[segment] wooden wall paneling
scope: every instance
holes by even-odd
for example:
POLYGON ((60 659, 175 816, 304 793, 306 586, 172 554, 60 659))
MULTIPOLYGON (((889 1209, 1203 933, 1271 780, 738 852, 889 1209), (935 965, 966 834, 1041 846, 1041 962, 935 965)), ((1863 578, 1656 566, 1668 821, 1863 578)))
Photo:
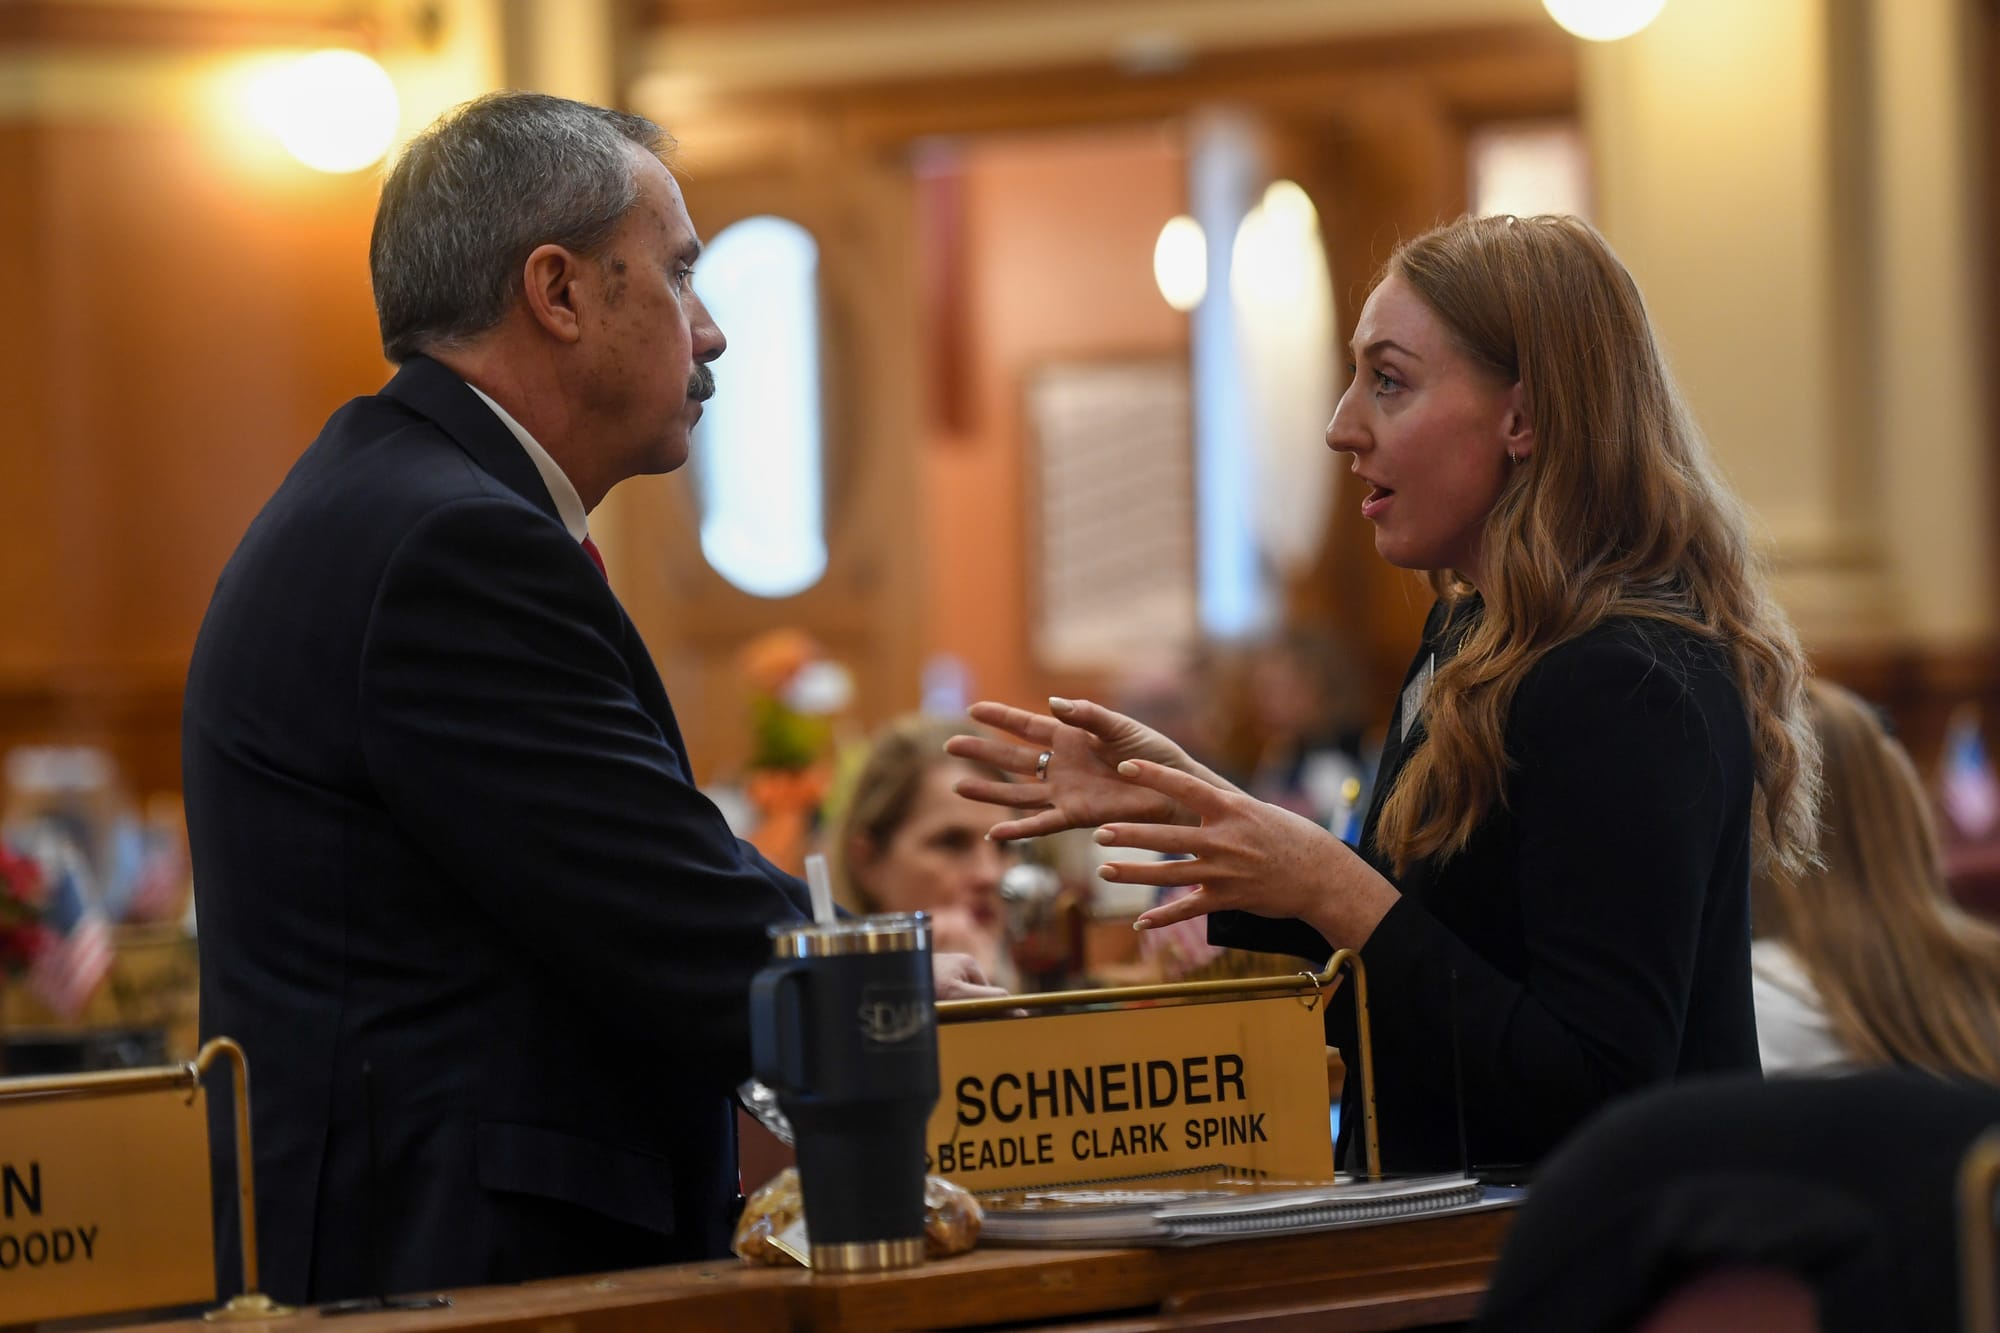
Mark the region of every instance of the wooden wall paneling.
POLYGON ((941 0, 638 0, 634 7, 640 21, 650 26, 669 27, 680 24, 736 23, 777 18, 820 18, 837 15, 937 7, 941 0))
POLYGON ((38 262, 43 225, 34 206, 46 147, 41 130, 33 125, 0 123, 0 252, 13 258, 14 303, 10 317, 0 322, 0 449, 0 609, 0 699, 46 672, 58 658, 64 634, 65 605, 59 591, 60 541, 56 510, 61 460, 49 435, 46 363, 53 296, 46 265, 38 262))
MULTIPOLYGON (((762 630, 794 626, 815 636, 856 675, 858 714, 873 721, 914 706, 918 698, 921 573, 914 482, 921 358, 916 338, 912 183, 900 160, 843 154, 825 145, 803 167, 736 174, 698 172, 685 184, 691 214, 704 237, 746 216, 769 213, 799 221, 820 243, 827 570, 819 584, 793 597, 768 601, 730 587, 702 557, 691 477, 649 478, 628 482, 610 496, 624 550, 614 553, 613 575, 625 603, 662 666, 701 778, 729 777, 748 755, 747 695, 734 665, 742 644, 762 630)), ((733 377, 727 352, 715 366, 719 393, 757 393, 761 387, 733 377)))
POLYGON ((923 384, 927 431, 940 435, 963 434, 971 425, 971 325, 964 170, 956 148, 941 145, 918 152, 914 163, 917 216, 920 316, 926 331, 926 371, 923 384))
POLYGON ((929 590, 931 644, 969 660, 978 693, 1030 704, 1053 693, 1099 697, 1109 683, 1103 671, 1056 670, 1037 656, 1033 639, 1032 544, 1037 534, 1028 398, 1030 379, 1051 364, 1080 360, 1188 357, 1187 321, 1160 298, 1151 273, 1151 249, 1163 222, 1185 209, 1185 147, 1170 126, 1106 127, 971 141, 966 151, 974 384, 972 430, 962 440, 930 442, 925 471, 936 560, 929 590))
POLYGON ((78 649, 98 661, 167 669, 184 666, 215 578, 249 520, 335 406, 387 378, 376 341, 365 254, 375 189, 371 178, 325 176, 297 168, 262 179, 220 177, 209 145, 174 129, 78 127, 60 130, 60 171, 45 200, 66 321, 52 383, 57 434, 78 470, 64 491, 70 579, 96 599, 96 616, 78 649))
POLYGON ((1574 103, 1575 59, 1569 47, 1535 30, 1504 28, 1418 38, 1359 38, 1274 51, 1213 53, 1197 56, 1183 71, 1138 77, 1107 64, 912 84, 891 91, 839 94, 853 133, 864 138, 909 133, 912 119, 934 126, 929 132, 968 133, 1054 125, 1161 119, 1214 103, 1236 104, 1274 117, 1307 119, 1365 113, 1386 78, 1417 80, 1446 108, 1480 107, 1492 114, 1533 114, 1556 99, 1574 103))
MULTIPOLYGON (((1243 105, 1270 123, 1286 170, 1318 200, 1346 337, 1368 282, 1396 240, 1456 214, 1465 207, 1465 129, 1478 121, 1572 113, 1578 100, 1575 45, 1546 23, 1433 34, 1301 43, 1283 50, 1198 55, 1184 70, 1139 78, 1104 64, 946 78, 912 78, 855 87, 825 86, 722 94, 686 108, 648 107, 673 123, 693 152, 715 144, 750 161, 782 156, 810 124, 854 152, 888 151, 939 134, 972 145, 996 136, 1172 120, 1215 102, 1243 105)), ((1431 597, 1419 578, 1386 566, 1374 553, 1371 532, 1357 514, 1359 498, 1344 484, 1336 490, 1327 546, 1315 569, 1287 592, 1290 614, 1346 627, 1359 641, 1377 699, 1390 698, 1431 597)), ((1087 689, 1087 682, 1022 681, 1021 687, 1087 689)))
POLYGON ((122 668, 103 672, 60 671, 18 675, 0 680, 0 755, 18 745, 94 746, 105 750, 116 763, 125 786, 137 796, 179 790, 179 730, 184 671, 153 674, 122 668))
MULTIPOLYGON (((0 234, 48 289, 35 320, 10 320, 4 375, 13 409, 0 429, 0 480, 10 496, 42 497, 39 509, 12 502, 0 555, 0 741, 105 736, 145 786, 173 783, 178 680, 213 578, 250 516, 332 407, 384 379, 369 309, 364 259, 372 179, 250 174, 213 156, 206 134, 174 118, 89 125, 30 120, 0 127, 0 234)), ((857 669, 865 714, 878 718, 915 702, 923 574, 909 458, 918 441, 908 185, 902 155, 912 138, 948 131, 1082 125, 1170 116, 1207 100, 1245 95, 1304 114, 1361 98, 1384 62, 1420 64, 1445 103, 1509 97, 1571 74, 1567 42, 1537 28, 1413 41, 1384 39, 1203 59, 1177 76, 1134 80, 1107 66, 758 96, 667 119, 688 144, 690 203, 703 227, 772 198, 812 198, 834 225, 821 238, 839 346, 829 351, 828 384, 843 394, 828 422, 843 456, 830 476, 834 565, 821 587, 783 603, 759 604, 728 591, 700 560, 682 480, 629 484, 613 502, 645 511, 615 572, 673 683, 698 754, 722 757, 743 731, 731 699, 734 645, 769 624, 804 624, 857 669), (749 144, 792 173, 732 179, 732 153, 749 144)), ((12 4, 0 16, 0 42, 203 52, 322 39, 371 46, 374 9, 317 0, 294 6, 12 4)), ((621 11, 643 26, 643 6, 621 11)))
POLYGON ((0 339, 0 382, 9 411, 0 420, 0 485, 9 514, 0 543, 0 751, 25 742, 102 744, 139 792, 177 787, 179 699, 187 658, 216 574, 251 516, 335 405, 383 380, 364 263, 374 177, 325 177, 273 155, 245 154, 193 100, 216 58, 242 46, 368 40, 354 6, 310 3, 288 8, 19 4, 0 16, 0 59, 41 64, 42 78, 0 109, 0 237, 15 260, 23 297, 0 339), (188 100, 162 103, 147 92, 112 104, 84 95, 108 68, 140 70, 143 84, 188 100))
MULTIPOLYGON (((76 701, 93 716, 120 717, 182 675, 215 579, 250 519, 335 406, 387 378, 376 340, 364 255, 375 186, 370 177, 324 177, 297 167, 268 176, 230 176, 200 136, 169 126, 61 126, 48 131, 55 159, 42 195, 45 263, 62 291, 50 360, 50 435, 64 473, 54 495, 60 530, 62 596, 70 609, 60 674, 79 669, 99 684, 76 701)), ((132 738, 132 763, 165 786, 177 785, 178 740, 170 727, 148 726, 132 738)))
POLYGON ((66 48, 203 50, 261 46, 373 45, 377 35, 368 0, 285 0, 281 3, 230 4, 188 0, 146 3, 112 0, 8 0, 0 6, 0 45, 62 46, 66 48))
POLYGON ((846 4, 799 6, 796 13, 758 15, 759 1, 731 2, 731 13, 753 21, 739 22, 689 15, 658 22, 647 37, 645 64, 666 83, 714 94, 762 95, 782 90, 881 88, 926 79, 937 85, 997 80, 1031 81, 1046 95, 1058 70, 1083 77, 1101 93, 1115 83, 1168 87, 1218 61, 1274 73, 1339 63, 1356 70, 1473 53, 1482 56, 1497 44, 1537 42, 1554 51, 1573 44, 1528 0, 1404 0, 1397 5, 1301 4, 1293 0, 1100 0, 983 0, 866 6, 846 4))
MULTIPOLYGON (((708 235, 740 216, 771 210, 799 218, 820 236, 827 316, 830 570, 822 585, 782 602, 765 602, 728 588, 700 557, 686 481, 627 483, 614 497, 631 558, 613 553, 614 577, 665 671, 703 774, 726 777, 743 758, 743 689, 734 676, 734 655, 748 636, 775 625, 798 625, 817 636, 858 674, 860 720, 872 724, 917 704, 919 662, 927 651, 950 650, 973 664, 977 690, 1022 699, 1102 685, 1045 672, 1031 662, 1026 630, 1020 391, 1025 371, 1051 357, 1137 350, 1185 353, 1185 323, 1156 296, 1150 274, 1150 247, 1159 223, 1183 208, 1178 142, 1159 128, 1115 132, 1100 150, 1094 135, 972 150, 984 165, 968 175, 963 316, 968 321, 962 429, 927 435, 922 425, 927 337, 916 296, 916 186, 908 145, 863 152, 818 140, 793 124, 736 170, 693 169, 687 192, 697 223, 708 235), (1136 153, 1145 189, 1114 188, 1103 207, 1093 207, 1107 168, 1136 153), (1071 245, 1064 239, 1108 228, 1120 239, 1110 246, 1071 245), (951 497, 942 518, 924 500, 951 497)), ((727 353, 717 367, 720 393, 755 391, 731 379, 727 353)), ((703 162, 701 135, 684 134, 689 161, 703 162)))
MULTIPOLYGON (((2000 217, 2000 2, 1980 5, 1975 21, 1979 39, 1976 57, 1982 65, 1985 96, 1984 137, 1981 158, 1984 176, 1979 193, 1981 206, 1988 219, 2000 217)), ((1994 372, 1989 375, 1989 458, 1995 461, 1988 467, 1989 491, 1988 503, 1989 521, 1994 531, 2000 531, 2000 245, 1996 245, 1990 228, 1985 234, 1984 272, 1986 296, 1983 333, 1986 340, 1988 361, 1994 372)), ((1993 545, 1995 586, 2000 586, 2000 542, 1993 545)))
POLYGON ((1889 646, 1855 647, 1816 653, 1813 667, 1820 676, 1850 688, 1883 710, 1925 780, 1935 779, 1946 726, 1954 710, 1963 703, 1977 707, 1990 754, 2000 752, 2000 647, 1985 644, 1946 650, 1889 646))
POLYGON ((865 84, 707 90, 699 99, 639 106, 676 130, 693 149, 712 140, 733 140, 745 125, 807 122, 826 127, 857 148, 900 145, 931 136, 971 136, 1173 119, 1205 105, 1230 104, 1273 115, 1317 118, 1364 108, 1383 76, 1418 78, 1454 117, 1523 118, 1574 109, 1578 63, 1572 41, 1549 23, 1298 42, 1277 50, 1196 53, 1185 67, 1165 73, 1135 74, 1106 61, 944 77, 914 76, 865 84))

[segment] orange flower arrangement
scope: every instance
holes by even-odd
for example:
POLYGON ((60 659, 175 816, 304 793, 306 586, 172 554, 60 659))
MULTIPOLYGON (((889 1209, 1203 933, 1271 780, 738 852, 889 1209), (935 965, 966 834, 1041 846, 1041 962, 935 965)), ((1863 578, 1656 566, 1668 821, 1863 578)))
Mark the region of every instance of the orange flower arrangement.
POLYGON ((751 690, 752 751, 743 789, 759 813, 759 823, 748 839, 773 863, 794 873, 801 872, 813 822, 830 786, 835 722, 851 703, 852 683, 846 669, 830 659, 817 641, 802 631, 788 628, 770 631, 751 640, 739 654, 739 667, 751 690))

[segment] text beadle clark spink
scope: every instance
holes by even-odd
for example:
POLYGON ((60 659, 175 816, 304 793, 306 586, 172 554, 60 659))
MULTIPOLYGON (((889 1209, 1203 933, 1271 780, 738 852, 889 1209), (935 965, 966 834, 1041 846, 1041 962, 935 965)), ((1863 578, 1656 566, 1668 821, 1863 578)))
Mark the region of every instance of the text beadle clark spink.
MULTIPOLYGON (((1040 1134, 940 1143, 926 1156, 926 1170, 958 1175, 1001 1168, 1058 1165, 1055 1134, 1046 1130, 1040 1134)), ((1067 1140, 1071 1161, 1085 1161, 1167 1152, 1167 1121, 1148 1121, 1102 1128, 1077 1129, 1067 1140)), ((1186 1148, 1194 1151, 1206 1147, 1269 1142, 1264 1111, 1216 1117, 1190 1117, 1181 1125, 1186 1148)))

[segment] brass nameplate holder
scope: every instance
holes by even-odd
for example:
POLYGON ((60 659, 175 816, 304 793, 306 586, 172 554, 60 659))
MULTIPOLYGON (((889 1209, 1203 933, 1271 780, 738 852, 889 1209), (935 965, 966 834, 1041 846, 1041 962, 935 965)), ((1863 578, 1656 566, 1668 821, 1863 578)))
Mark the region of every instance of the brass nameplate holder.
POLYGON ((269 1319, 294 1313, 259 1292, 247 1066, 240 1045, 225 1036, 206 1042, 193 1060, 181 1065, 74 1075, 0 1079, 0 1308, 11 1322, 114 1313, 215 1298, 206 1105, 200 1078, 221 1058, 232 1069, 244 1292, 205 1316, 214 1321, 269 1319))
POLYGON ((1357 954, 1341 949, 1320 973, 1074 991, 939 1003, 940 1094, 926 1132, 927 1169, 978 1192, 1126 1179, 1220 1166, 1273 1179, 1320 1182, 1334 1179, 1327 1113, 1322 1003, 1344 968, 1352 976, 1356 1004, 1366 1159, 1371 1179, 1380 1177, 1365 970, 1357 954))
POLYGON ((1996 1207, 2000 1207, 2000 1130, 1989 1130, 1971 1145, 1961 1164, 1958 1187, 1962 1327, 1970 1333, 1996 1333, 2000 1328, 2000 1273, 1996 1273, 1996 1246, 2000 1246, 2000 1234, 1996 1234, 1996 1207))

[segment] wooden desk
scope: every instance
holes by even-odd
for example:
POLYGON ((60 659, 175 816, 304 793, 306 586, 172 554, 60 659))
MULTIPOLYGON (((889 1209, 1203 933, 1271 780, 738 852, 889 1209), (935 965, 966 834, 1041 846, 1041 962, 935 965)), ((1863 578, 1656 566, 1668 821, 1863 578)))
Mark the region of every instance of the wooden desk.
MULTIPOLYGON (((756 1268, 732 1262, 672 1266, 585 1278, 457 1292, 451 1309, 345 1317, 328 1323, 310 1311, 281 1321, 220 1326, 305 1333, 458 1333, 464 1330, 505 1330, 509 1333, 634 1333, 654 1329, 882 1333, 920 1329, 1027 1326, 1107 1333, 1155 1329, 1364 1331, 1413 1328, 1471 1318, 1513 1213, 1503 1209, 1319 1233, 1179 1249, 1033 1250, 993 1247, 896 1274, 816 1278, 801 1269, 756 1268)), ((214 1333, 218 1325, 189 1322, 145 1327, 214 1333)))

